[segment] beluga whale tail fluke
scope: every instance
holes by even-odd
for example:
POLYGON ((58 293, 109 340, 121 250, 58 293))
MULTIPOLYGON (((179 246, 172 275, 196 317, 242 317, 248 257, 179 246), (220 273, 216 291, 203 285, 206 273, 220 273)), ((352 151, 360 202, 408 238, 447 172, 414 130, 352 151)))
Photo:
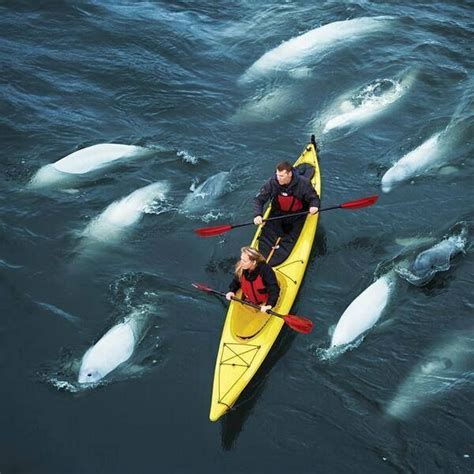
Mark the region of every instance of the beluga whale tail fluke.
POLYGON ((334 22, 311 30, 303 34, 288 40, 267 52, 251 65, 239 80, 240 84, 259 79, 275 72, 289 72, 302 67, 308 58, 341 46, 369 34, 381 31, 387 28, 392 17, 386 16, 379 16, 375 17, 366 17, 334 22))
POLYGON ((126 160, 142 156, 152 151, 151 149, 143 147, 131 145, 115 144, 104 143, 95 145, 81 149, 51 164, 46 165, 39 169, 38 171, 29 182, 29 187, 33 189, 48 187, 57 187, 66 186, 73 182, 84 178, 95 172, 124 160, 126 160))

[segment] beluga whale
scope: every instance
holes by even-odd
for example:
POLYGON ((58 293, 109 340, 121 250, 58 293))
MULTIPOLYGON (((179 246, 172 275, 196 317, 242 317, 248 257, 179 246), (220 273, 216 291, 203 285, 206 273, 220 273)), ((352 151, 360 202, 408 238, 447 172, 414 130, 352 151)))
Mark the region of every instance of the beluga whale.
POLYGON ((81 149, 51 164, 46 165, 39 169, 30 181, 29 188, 56 187, 63 187, 92 175, 100 170, 122 161, 142 156, 152 151, 148 148, 131 145, 103 143, 81 149))
POLYGON ((251 65, 239 80, 240 83, 250 82, 261 78, 272 73, 284 71, 289 73, 305 65, 307 59, 336 48, 369 34, 381 31, 387 28, 392 17, 386 16, 378 16, 374 17, 363 17, 347 20, 334 22, 311 30, 303 34, 286 41, 266 53, 251 65))
POLYGON ((452 333, 435 345, 429 353, 421 358, 420 362, 415 366, 400 386, 392 400, 387 406, 385 411, 390 416, 397 419, 406 419, 429 402, 446 395, 448 391, 461 388, 472 380, 472 371, 474 367, 474 331, 472 328, 461 332, 452 333))
POLYGON ((340 318, 333 333, 330 346, 331 348, 337 346, 346 345, 354 341, 362 334, 374 326, 381 316, 386 308, 392 294, 394 287, 394 277, 393 272, 389 272, 379 278, 367 288, 349 305, 340 318))
POLYGON ((423 286, 430 282, 438 272, 447 271, 450 267, 452 259, 460 253, 464 253, 468 243, 468 228, 466 223, 462 222, 453 227, 457 228, 449 236, 449 233, 439 242, 418 254, 411 263, 401 262, 395 269, 399 276, 415 286, 423 286))
MULTIPOLYGON (((144 214, 152 210, 153 206, 158 202, 163 202, 166 198, 169 187, 168 182, 159 181, 138 189, 127 196, 116 201, 111 204, 98 216, 91 221, 82 233, 82 237, 91 240, 107 243, 115 242, 122 238, 124 234, 140 221, 144 214)), ((153 211, 154 215, 158 212, 153 211)))
POLYGON ((226 171, 222 171, 208 178, 193 191, 188 194, 184 199, 181 207, 183 211, 191 213, 208 209, 214 206, 215 200, 219 198, 227 192, 229 188, 229 178, 230 172, 226 171))
POLYGON ((136 308, 121 321, 108 330, 97 342, 86 351, 82 358, 77 378, 77 381, 81 384, 96 384, 109 374, 131 358, 137 346, 143 338, 147 329, 150 316, 150 312, 148 308, 136 308))
MULTIPOLYGON (((377 79, 353 91, 344 94, 334 101, 327 111, 321 114, 324 125, 322 129, 322 133, 327 133, 335 129, 361 124, 374 119, 402 98, 408 91, 414 82, 417 73, 414 70, 403 74, 400 78, 391 78, 377 79)), ((322 118, 318 116, 311 122, 311 127, 315 127, 322 118)))
POLYGON ((391 191, 396 186, 441 165, 444 153, 441 144, 441 133, 435 133, 427 140, 415 149, 406 154, 389 169, 383 176, 381 182, 382 191, 386 193, 391 191))

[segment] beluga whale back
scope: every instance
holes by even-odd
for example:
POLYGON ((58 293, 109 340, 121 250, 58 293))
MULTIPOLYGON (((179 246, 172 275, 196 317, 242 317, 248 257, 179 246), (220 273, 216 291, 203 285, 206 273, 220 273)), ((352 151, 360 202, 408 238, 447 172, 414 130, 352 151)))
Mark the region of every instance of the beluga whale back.
POLYGON ((136 347, 143 337, 149 317, 149 312, 144 308, 137 308, 128 315, 120 322, 107 331, 97 342, 87 350, 82 358, 77 380, 81 384, 95 384, 99 382, 111 372, 130 359, 136 347))
POLYGON ((423 286, 430 282, 438 272, 447 271, 450 267, 452 259, 457 255, 464 252, 468 244, 468 227, 464 222, 456 224, 458 231, 446 236, 436 244, 418 254, 411 264, 407 265, 402 264, 395 268, 398 275, 410 283, 416 286, 423 286))
POLYGON ((331 347, 349 344, 362 334, 373 326, 380 318, 389 301, 394 286, 393 277, 393 273, 389 272, 378 279, 360 294, 346 309, 339 320, 332 336, 331 347))
POLYGON ((334 22, 311 30, 301 35, 284 42, 266 53, 248 68, 238 82, 247 82, 258 79, 273 72, 282 71, 288 72, 303 65, 307 58, 357 39, 365 35, 385 29, 392 17, 384 16, 364 17, 348 20, 334 22))
POLYGON ((169 187, 166 182, 156 182, 136 190, 127 196, 112 203, 98 216, 92 220, 82 233, 82 236, 91 239, 104 242, 112 242, 118 240, 126 230, 130 229, 139 222, 148 207, 152 206, 155 202, 164 200, 169 187))
POLYGON ((229 189, 229 178, 230 172, 226 171, 222 171, 208 178, 193 191, 186 196, 182 204, 182 210, 189 212, 194 212, 209 208, 209 207, 214 205, 214 201, 223 195, 229 189))
MULTIPOLYGON (((401 78, 385 79, 377 79, 357 90, 344 94, 335 101, 323 115, 325 124, 321 133, 327 133, 334 129, 336 129, 366 122, 376 117, 402 98, 410 88, 414 82, 416 75, 415 70, 405 74, 401 78)), ((317 117, 312 120, 312 129, 321 117, 317 117)))
POLYGON ((90 173, 103 169, 122 160, 126 160, 140 156, 150 152, 150 149, 138 146, 118 144, 109 144, 107 143, 94 145, 77 151, 53 163, 44 166, 34 175, 29 184, 30 188, 38 188, 50 186, 59 186, 68 184, 74 180, 86 176, 90 173))
POLYGON ((439 165, 443 155, 440 141, 441 133, 436 133, 418 147, 405 155, 388 170, 383 176, 381 182, 382 191, 386 193, 390 191, 396 186, 413 178, 439 165))

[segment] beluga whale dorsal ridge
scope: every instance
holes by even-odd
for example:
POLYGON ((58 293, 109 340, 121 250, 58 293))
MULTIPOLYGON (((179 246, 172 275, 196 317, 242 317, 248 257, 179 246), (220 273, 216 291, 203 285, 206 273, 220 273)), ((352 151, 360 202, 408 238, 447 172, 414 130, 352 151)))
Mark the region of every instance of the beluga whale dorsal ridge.
POLYGON ((92 220, 84 230, 81 236, 91 239, 104 242, 112 242, 120 238, 127 229, 130 229, 139 222, 148 207, 159 201, 164 201, 169 190, 168 182, 160 181, 145 186, 134 191, 127 196, 111 203, 101 214, 92 220))
POLYGON ((46 165, 39 169, 30 181, 29 186, 32 188, 38 188, 50 186, 56 186, 69 183, 75 178, 79 178, 87 176, 91 173, 95 172, 124 160, 135 158, 151 152, 151 149, 139 146, 118 144, 103 143, 84 148, 72 153, 61 159, 51 164, 46 165))
POLYGON ((393 273, 389 272, 378 279, 367 288, 355 299, 351 303, 344 312, 338 322, 331 339, 331 347, 349 344, 362 334, 373 326, 380 318, 389 301, 394 286, 393 273))
POLYGON ((384 16, 376 17, 363 17, 342 21, 338 21, 315 28, 303 34, 288 40, 267 52, 251 65, 238 82, 248 82, 277 71, 283 71, 290 72, 296 68, 303 66, 306 58, 340 46, 365 35, 385 29, 392 17, 384 16))
POLYGON ((129 360, 146 332, 147 324, 150 314, 149 309, 144 307, 140 308, 136 308, 121 321, 108 330, 96 343, 87 350, 82 358, 77 380, 81 384, 96 384, 122 364, 129 360))
POLYGON ((436 133, 418 147, 405 155, 388 170, 383 176, 381 182, 382 191, 386 193, 390 191, 396 186, 413 178, 439 165, 443 156, 443 152, 440 141, 441 133, 436 133))

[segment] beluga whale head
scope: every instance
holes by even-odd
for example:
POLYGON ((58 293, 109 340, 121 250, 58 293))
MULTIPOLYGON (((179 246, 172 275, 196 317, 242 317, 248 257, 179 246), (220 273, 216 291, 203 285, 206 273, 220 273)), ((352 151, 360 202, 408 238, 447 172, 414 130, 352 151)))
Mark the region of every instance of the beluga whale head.
POLYGON ((92 366, 83 365, 80 370, 78 377, 78 382, 82 384, 91 383, 97 383, 103 378, 105 374, 102 374, 99 369, 92 366))

